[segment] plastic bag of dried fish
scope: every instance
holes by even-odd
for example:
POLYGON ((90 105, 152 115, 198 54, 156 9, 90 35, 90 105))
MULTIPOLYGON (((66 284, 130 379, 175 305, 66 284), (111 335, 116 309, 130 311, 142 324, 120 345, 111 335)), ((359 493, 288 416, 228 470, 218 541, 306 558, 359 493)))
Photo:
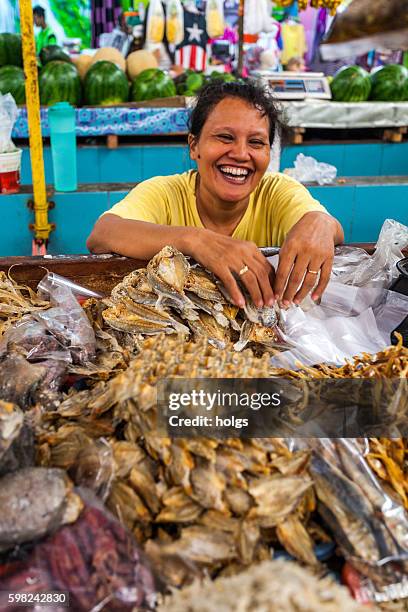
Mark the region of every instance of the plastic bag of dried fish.
POLYGON ((339 546, 346 558, 362 575, 371 580, 376 588, 380 589, 390 584, 398 584, 406 580, 408 565, 408 516, 403 506, 392 492, 382 486, 364 458, 364 449, 368 444, 368 440, 358 440, 342 438, 336 440, 322 439, 296 440, 297 446, 313 448, 310 471, 314 484, 318 501, 318 512, 331 530, 339 546))
MULTIPOLYGON (((154 609, 157 596, 157 583, 144 554, 139 548, 134 539, 86 490, 79 491, 85 503, 85 507, 74 524, 63 526, 54 534, 44 539, 23 555, 15 555, 13 561, 0 566, 1 585, 3 594, 8 590, 18 594, 57 591, 65 592, 69 601, 69 609, 78 612, 101 611, 121 612, 134 610, 147 611, 154 609)), ((20 606, 9 604, 3 609, 0 593, 0 609, 9 612, 20 610, 20 606)), ((68 609, 65 602, 64 606, 52 605, 52 610, 58 612, 68 609)), ((32 611, 38 609, 34 606, 25 608, 32 611)))
POLYGON ((53 307, 45 311, 36 313, 36 319, 42 322, 45 326, 49 333, 53 335, 58 341, 70 351, 74 363, 79 364, 84 364, 95 357, 96 347, 95 335, 92 327, 85 313, 70 288, 62 285, 57 285, 47 276, 40 283, 41 287, 40 296, 48 297, 53 307))

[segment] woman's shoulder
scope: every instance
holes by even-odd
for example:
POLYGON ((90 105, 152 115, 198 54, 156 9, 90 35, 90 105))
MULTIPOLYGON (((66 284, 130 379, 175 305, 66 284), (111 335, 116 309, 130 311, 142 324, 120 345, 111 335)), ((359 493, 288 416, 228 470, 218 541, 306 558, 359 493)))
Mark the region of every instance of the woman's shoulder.
POLYGON ((287 174, 280 172, 266 172, 262 178, 259 185, 260 188, 277 187, 301 187, 301 184, 287 174))

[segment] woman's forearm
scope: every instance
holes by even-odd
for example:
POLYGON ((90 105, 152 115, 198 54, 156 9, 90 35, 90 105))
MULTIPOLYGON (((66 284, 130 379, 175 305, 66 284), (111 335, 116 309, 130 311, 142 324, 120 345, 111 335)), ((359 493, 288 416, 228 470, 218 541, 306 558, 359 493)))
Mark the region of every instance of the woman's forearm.
POLYGON ((124 219, 114 214, 106 214, 97 221, 87 241, 87 248, 93 253, 103 253, 112 252, 138 259, 146 260, 150 259, 166 245, 171 245, 187 255, 191 254, 191 247, 193 240, 192 234, 199 228, 165 226, 147 222, 124 219))

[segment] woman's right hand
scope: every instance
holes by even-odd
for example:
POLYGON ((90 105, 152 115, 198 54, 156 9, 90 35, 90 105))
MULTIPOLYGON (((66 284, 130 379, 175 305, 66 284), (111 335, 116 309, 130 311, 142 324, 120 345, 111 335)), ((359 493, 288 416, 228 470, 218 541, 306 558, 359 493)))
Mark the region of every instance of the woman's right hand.
POLYGON ((272 286, 274 278, 274 269, 261 252, 255 243, 236 239, 202 228, 189 228, 186 252, 205 268, 212 272, 222 282, 235 305, 243 307, 246 303, 237 283, 237 278, 245 286, 254 303, 258 307, 274 305, 274 297, 272 286), (247 267, 248 271, 241 274, 239 273, 247 267))

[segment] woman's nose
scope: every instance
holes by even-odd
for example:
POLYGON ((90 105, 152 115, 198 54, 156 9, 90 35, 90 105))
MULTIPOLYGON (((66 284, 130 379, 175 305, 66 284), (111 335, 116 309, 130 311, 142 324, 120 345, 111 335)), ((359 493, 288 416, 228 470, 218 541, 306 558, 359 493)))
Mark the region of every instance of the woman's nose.
POLYGON ((230 155, 236 159, 243 160, 248 160, 250 156, 248 146, 246 140, 236 140, 233 144, 230 151, 230 155))

